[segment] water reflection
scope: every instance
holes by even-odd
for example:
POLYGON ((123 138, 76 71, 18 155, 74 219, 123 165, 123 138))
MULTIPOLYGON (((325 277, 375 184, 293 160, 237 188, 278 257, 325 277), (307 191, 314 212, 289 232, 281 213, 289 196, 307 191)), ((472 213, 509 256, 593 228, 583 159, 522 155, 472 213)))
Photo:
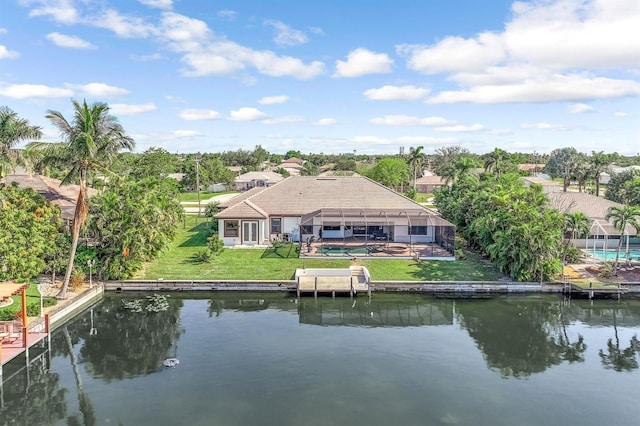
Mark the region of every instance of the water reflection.
MULTIPOLYGON (((45 356, 14 376, 6 367, 0 409, 0 424, 32 424, 104 424, 115 411, 112 423, 155 424, 171 421, 171 414, 206 425, 207 408, 224 424, 234 424, 232 418, 246 420, 259 413, 269 413, 273 424, 300 424, 301 417, 327 406, 346 415, 356 406, 368 408, 357 413, 374 425, 392 421, 382 413, 375 414, 376 407, 384 405, 384 413, 409 413, 397 424, 424 424, 444 418, 464 419, 483 409, 497 413, 506 407, 518 407, 502 424, 515 424, 522 402, 555 388, 560 394, 578 393, 586 385, 582 378, 626 390, 626 395, 634 396, 640 358, 640 341, 635 334, 640 328, 640 301, 566 301, 552 296, 504 297, 483 300, 435 298, 419 295, 375 295, 371 298, 297 298, 280 293, 210 293, 201 295, 172 293, 167 312, 137 314, 120 310, 123 295, 109 295, 102 303, 54 331, 51 344, 52 368, 49 372, 45 356), (182 363, 175 369, 162 368, 162 361, 179 351, 182 363), (472 414, 455 411, 451 403, 465 396, 460 406, 474 407, 472 414), (334 395, 351 389, 349 404, 336 403, 334 395), (291 395, 296 395, 296 407, 305 407, 303 415, 289 410, 291 395), (425 401, 439 401, 428 407, 434 417, 425 417, 425 401), (139 413, 152 405, 156 414, 139 413), (502 380, 535 376, 537 380, 502 380), (167 393, 176 396, 166 402, 167 393), (511 393, 520 393, 512 402, 511 393)), ((356 424, 328 416, 325 424, 356 424)), ((540 418, 528 424, 549 424, 549 419, 540 418)), ((533 407, 528 415, 547 412, 533 407)), ((495 419, 486 414, 485 425, 495 419)), ((589 424, 598 424, 596 415, 589 424)))

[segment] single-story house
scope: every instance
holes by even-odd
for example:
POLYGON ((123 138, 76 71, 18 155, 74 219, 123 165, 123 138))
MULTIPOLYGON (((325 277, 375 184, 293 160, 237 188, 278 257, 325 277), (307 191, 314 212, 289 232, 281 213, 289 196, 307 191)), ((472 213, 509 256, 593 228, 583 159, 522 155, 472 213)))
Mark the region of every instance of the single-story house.
POLYGON ((283 161, 280 165, 276 166, 285 170, 291 174, 289 175, 300 175, 301 171, 304 167, 305 161, 297 158, 293 157, 283 161))
POLYGON ((440 188, 446 185, 445 179, 440 176, 431 175, 429 176, 423 176, 415 180, 415 187, 418 193, 422 193, 433 194, 435 189, 440 188))
MULTIPOLYGON (((76 202, 78 197, 79 189, 79 185, 61 185, 61 181, 50 177, 28 173, 24 168, 19 168, 12 174, 8 175, 0 181, 9 184, 14 182, 23 188, 31 188, 35 190, 45 198, 50 203, 58 206, 61 210, 61 217, 65 223, 65 227, 70 228, 74 217, 76 202)), ((89 197, 96 192, 93 188, 87 188, 87 193, 89 197)))
POLYGON ((236 177, 234 181, 235 190, 245 191, 257 187, 262 188, 271 186, 278 182, 282 181, 284 177, 277 173, 269 171, 251 171, 253 172, 248 172, 236 177))
POLYGON ((608 250, 616 249, 620 242, 620 238, 624 238, 623 243, 628 251, 629 244, 638 243, 637 238, 631 238, 637 236, 638 232, 633 226, 627 225, 625 229, 622 233, 615 228, 611 222, 606 220, 605 218, 611 207, 623 207, 623 205, 615 202, 586 193, 572 192, 555 192, 547 194, 552 206, 562 213, 569 213, 582 212, 591 220, 590 231, 587 238, 572 240, 572 243, 579 248, 603 250, 608 250))
POLYGON ((291 176, 269 187, 251 189, 222 204, 224 210, 214 216, 219 222, 220 236, 226 246, 245 246, 268 245, 275 240, 286 240, 298 242, 331 241, 338 243, 349 241, 396 243, 408 245, 415 243, 432 244, 442 246, 452 257, 455 229, 452 224, 440 217, 437 213, 390 189, 365 177, 358 176, 344 177, 291 176))

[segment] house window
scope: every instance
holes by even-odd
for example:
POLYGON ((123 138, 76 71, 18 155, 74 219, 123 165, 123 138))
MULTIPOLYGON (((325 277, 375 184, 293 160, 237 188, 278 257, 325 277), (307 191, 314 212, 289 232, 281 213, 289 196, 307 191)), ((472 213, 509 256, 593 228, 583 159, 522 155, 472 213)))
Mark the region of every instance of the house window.
POLYGON ((224 223, 224 236, 227 237, 238 237, 239 235, 239 221, 237 220, 226 220, 224 223))
POLYGON ((324 225, 323 228, 324 231, 339 231, 341 228, 341 226, 339 225, 324 225))
POLYGON ((282 231, 282 218, 271 218, 271 233, 274 234, 280 234, 282 231))
POLYGON ((427 235, 428 233, 428 226, 410 226, 409 233, 410 231, 410 235, 427 235))
POLYGON ((366 231, 366 227, 364 226, 358 225, 354 225, 353 228, 353 234, 363 235, 367 233, 366 231))
POLYGON ((313 234, 313 225, 301 225, 301 233, 304 234, 313 234))

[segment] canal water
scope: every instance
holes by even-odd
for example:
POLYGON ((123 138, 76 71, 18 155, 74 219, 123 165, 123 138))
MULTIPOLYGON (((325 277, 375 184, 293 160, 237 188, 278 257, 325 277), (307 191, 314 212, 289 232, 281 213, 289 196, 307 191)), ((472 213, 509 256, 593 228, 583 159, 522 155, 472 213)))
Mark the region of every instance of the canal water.
POLYGON ((299 301, 289 295, 254 293, 209 293, 205 295, 170 294, 168 310, 159 313, 124 311, 122 301, 139 298, 144 309, 146 295, 107 295, 104 301, 54 331, 50 351, 44 352, 28 369, 20 359, 6 366, 1 396, 0 425, 496 425, 637 425, 640 418, 640 300, 567 300, 554 296, 499 297, 487 299, 455 299, 413 295, 375 295, 356 299, 304 298, 299 301), (178 358, 179 364, 171 369, 162 365, 167 358, 178 358))

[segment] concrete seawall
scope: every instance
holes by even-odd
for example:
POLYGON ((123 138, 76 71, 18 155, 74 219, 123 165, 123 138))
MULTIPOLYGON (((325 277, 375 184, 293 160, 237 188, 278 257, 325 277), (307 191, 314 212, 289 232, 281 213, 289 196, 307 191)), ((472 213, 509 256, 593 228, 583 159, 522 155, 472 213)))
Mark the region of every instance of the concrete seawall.
MULTIPOLYGON (((373 292, 403 292, 426 293, 560 293, 564 290, 562 284, 548 283, 528 283, 475 281, 461 282, 427 281, 371 281, 370 285, 373 292)), ((265 280, 225 280, 221 281, 203 280, 125 280, 104 282, 105 291, 280 291, 287 292, 296 290, 296 282, 292 280, 271 281, 265 280)))
POLYGON ((62 305, 53 309, 48 312, 50 320, 50 327, 52 330, 65 323, 68 319, 81 312, 91 305, 102 299, 104 293, 104 289, 102 285, 94 285, 93 288, 84 291, 70 302, 62 305))

